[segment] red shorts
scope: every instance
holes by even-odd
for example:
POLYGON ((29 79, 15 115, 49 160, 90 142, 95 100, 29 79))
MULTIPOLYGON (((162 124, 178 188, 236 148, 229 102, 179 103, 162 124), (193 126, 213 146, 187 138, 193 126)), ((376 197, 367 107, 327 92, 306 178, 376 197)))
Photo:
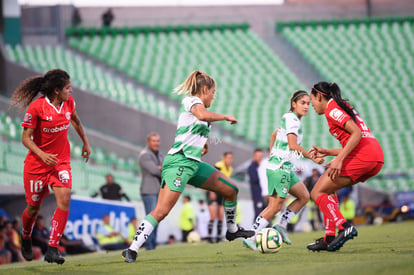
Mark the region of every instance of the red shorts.
POLYGON ((69 164, 64 164, 55 167, 50 171, 46 173, 36 174, 32 174, 25 171, 23 176, 24 180, 25 197, 28 205, 35 206, 39 206, 42 202, 45 196, 49 194, 49 187, 63 187, 72 188, 72 183, 71 168, 69 164))
POLYGON ((379 161, 367 161, 360 158, 356 156, 349 156, 344 159, 342 168, 341 172, 341 176, 347 176, 351 178, 354 183, 367 181, 366 180, 369 178, 374 176, 379 173, 384 163, 385 162, 379 161))

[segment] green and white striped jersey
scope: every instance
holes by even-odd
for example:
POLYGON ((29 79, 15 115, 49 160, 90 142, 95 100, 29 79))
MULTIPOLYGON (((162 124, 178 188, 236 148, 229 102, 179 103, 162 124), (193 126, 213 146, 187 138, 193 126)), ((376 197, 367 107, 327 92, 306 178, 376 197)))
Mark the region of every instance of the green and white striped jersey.
POLYGON ((200 98, 192 96, 186 96, 182 101, 180 113, 178 121, 177 130, 175 137, 174 143, 172 147, 168 152, 168 154, 174 154, 182 150, 185 156, 188 158, 200 161, 202 151, 205 144, 207 142, 208 136, 210 132, 211 124, 207 122, 199 120, 198 118, 191 113, 191 108, 196 104, 202 104, 204 105, 200 98))
POLYGON ((266 168, 274 170, 279 169, 283 165, 290 165, 294 160, 303 157, 296 152, 290 150, 288 142, 287 135, 291 133, 295 134, 297 137, 297 143, 301 144, 303 137, 301 124, 300 120, 294 112, 289 112, 284 114, 281 120, 276 139, 270 155, 269 163, 266 168))

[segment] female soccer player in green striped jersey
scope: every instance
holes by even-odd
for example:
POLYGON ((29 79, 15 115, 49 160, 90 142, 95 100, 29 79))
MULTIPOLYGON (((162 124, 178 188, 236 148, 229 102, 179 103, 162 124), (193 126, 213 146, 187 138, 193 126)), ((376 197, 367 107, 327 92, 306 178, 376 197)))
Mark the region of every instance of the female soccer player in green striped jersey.
MULTIPOLYGON (((306 91, 296 91, 291 98, 291 107, 289 112, 283 115, 279 128, 271 135, 270 147, 271 153, 266 172, 268 180, 268 192, 269 204, 258 216, 253 226, 255 233, 268 226, 273 218, 281 209, 288 193, 292 194, 295 198, 287 207, 282 215, 278 224, 272 227, 281 233, 284 243, 291 244, 286 231, 286 227, 288 223, 295 215, 308 201, 310 196, 303 182, 297 176, 294 171, 293 161, 298 158, 305 157, 311 159, 316 163, 321 164, 324 158, 312 158, 313 155, 300 146, 303 138, 301 123, 301 118, 308 113, 310 102, 310 97, 306 91)), ((256 251, 256 246, 254 237, 244 240, 244 245, 256 251)))
POLYGON ((227 225, 226 238, 230 241, 242 237, 246 238, 254 235, 254 231, 244 230, 236 225, 236 210, 238 189, 227 177, 210 165, 200 160, 204 150, 208 150, 207 141, 210 131, 212 121, 228 121, 232 124, 238 123, 233 115, 218 114, 207 110, 215 97, 216 87, 214 79, 205 73, 196 70, 179 86, 174 90, 179 94, 187 94, 182 103, 174 143, 163 161, 161 187, 156 208, 141 221, 132 243, 128 249, 123 251, 122 255, 126 262, 131 263, 136 261, 138 251, 158 223, 166 217, 179 198, 186 184, 221 194, 223 198, 223 203, 227 225))

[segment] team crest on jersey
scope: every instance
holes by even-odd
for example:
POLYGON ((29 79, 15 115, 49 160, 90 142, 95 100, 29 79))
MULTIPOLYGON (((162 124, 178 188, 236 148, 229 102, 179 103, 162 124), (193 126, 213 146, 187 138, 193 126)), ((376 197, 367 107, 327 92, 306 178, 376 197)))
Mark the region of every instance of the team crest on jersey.
POLYGON ((177 187, 181 186, 181 178, 179 177, 177 177, 173 184, 177 187))
POLYGON ((287 186, 284 186, 282 190, 282 193, 287 194, 288 190, 287 192, 287 186))
POLYGON ((63 183, 65 184, 69 182, 70 178, 69 172, 66 170, 62 170, 64 171, 59 171, 58 176, 59 176, 59 180, 63 183))
POLYGON ((70 120, 71 116, 71 113, 70 112, 66 112, 65 115, 67 120, 70 120))
POLYGON ((339 108, 335 108, 330 111, 329 116, 333 118, 335 120, 341 123, 342 121, 345 117, 345 116, 344 112, 338 109, 339 108))
POLYGON ((32 194, 32 201, 35 201, 33 202, 39 201, 40 197, 38 194, 34 194, 33 196, 32 194))
POLYGON ((31 124, 32 114, 28 113, 26 113, 24 117, 23 122, 27 124, 31 124))

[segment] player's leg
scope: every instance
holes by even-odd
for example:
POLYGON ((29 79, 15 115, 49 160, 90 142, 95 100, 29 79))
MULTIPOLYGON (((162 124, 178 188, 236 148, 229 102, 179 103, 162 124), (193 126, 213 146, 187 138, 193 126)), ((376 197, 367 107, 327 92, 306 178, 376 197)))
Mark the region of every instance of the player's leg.
POLYGON ((22 214, 22 230, 21 234, 22 244, 21 251, 23 256, 27 261, 31 261, 33 259, 32 242, 31 238, 34 225, 42 202, 45 196, 49 193, 49 189, 46 182, 46 176, 43 174, 30 174, 24 171, 24 184, 25 194, 27 205, 22 214))
POLYGON ((303 182, 299 180, 299 178, 295 175, 293 171, 291 173, 291 178, 290 182, 294 184, 289 188, 289 193, 293 195, 295 198, 286 208, 282 214, 278 224, 272 226, 281 233, 283 240, 286 244, 291 244, 291 241, 288 236, 287 231, 287 225, 307 203, 310 197, 309 193, 303 182))
POLYGON ((215 192, 221 194, 223 197, 223 201, 224 213, 226 220, 227 227, 226 238, 227 240, 231 241, 237 238, 243 237, 244 238, 250 237, 255 234, 253 231, 245 230, 237 226, 236 221, 237 209, 237 196, 238 190, 237 186, 233 183, 225 176, 223 174, 207 163, 201 162, 199 168, 192 179, 190 180, 189 184, 206 190, 215 192))
POLYGON ((52 187, 55 195, 57 207, 52 218, 48 249, 45 255, 45 261, 52 263, 63 264, 65 260, 58 251, 58 246, 60 242, 61 236, 62 236, 68 219, 71 194, 71 188, 66 187, 54 186, 52 187))
POLYGON ((221 202, 218 202, 218 211, 217 216, 218 214, 217 231, 217 237, 216 242, 220 242, 221 240, 223 224, 224 214, 224 208, 222 204, 222 200, 221 202))
POLYGON ((337 237, 328 245, 328 250, 333 251, 340 249, 345 242, 357 236, 357 232, 356 228, 345 220, 340 211, 335 196, 332 196, 336 191, 344 187, 353 185, 354 183, 350 177, 346 176, 341 176, 337 177, 334 181, 325 172, 320 178, 314 187, 311 193, 312 198, 313 198, 321 211, 324 215, 325 220, 331 220, 334 222, 335 226, 339 228, 339 232, 337 237))

